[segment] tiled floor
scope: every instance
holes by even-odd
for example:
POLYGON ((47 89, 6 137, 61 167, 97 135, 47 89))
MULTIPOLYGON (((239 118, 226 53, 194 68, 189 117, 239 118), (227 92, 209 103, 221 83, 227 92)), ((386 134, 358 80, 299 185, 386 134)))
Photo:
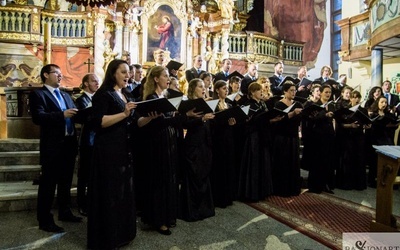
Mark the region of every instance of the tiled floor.
MULTIPOLYGON (((171 236, 164 236, 145 228, 142 224, 138 222, 138 231, 136 239, 128 246, 123 249, 254 249, 327 249, 326 247, 313 240, 242 203, 236 202, 233 206, 223 209, 216 209, 216 216, 202 221, 189 223, 183 221, 179 221, 171 236)), ((14 212, 0 213, 0 249, 86 249, 86 219, 81 223, 76 224, 61 222, 56 222, 66 229, 66 233, 55 235, 38 230, 35 211, 26 211, 22 212, 14 212)), ((335 196, 375 208, 375 189, 369 188, 363 191, 347 191, 336 189, 335 196)), ((0 193, 15 193, 28 187, 26 194, 35 193, 37 187, 28 182, 11 188, 10 185, 0 184, 0 193)), ((394 197, 394 213, 400 216, 400 191, 396 190, 394 197)))

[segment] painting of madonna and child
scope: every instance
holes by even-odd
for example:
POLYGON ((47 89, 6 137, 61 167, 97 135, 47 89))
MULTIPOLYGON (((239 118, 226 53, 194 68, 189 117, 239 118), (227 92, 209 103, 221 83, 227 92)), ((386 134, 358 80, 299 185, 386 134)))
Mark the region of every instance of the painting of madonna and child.
POLYGON ((154 14, 149 18, 148 23, 148 41, 147 60, 152 62, 153 58, 153 51, 158 50, 156 49, 169 50, 171 59, 180 59, 180 51, 181 43, 180 39, 182 30, 180 21, 174 13, 171 7, 167 5, 161 5, 154 14))

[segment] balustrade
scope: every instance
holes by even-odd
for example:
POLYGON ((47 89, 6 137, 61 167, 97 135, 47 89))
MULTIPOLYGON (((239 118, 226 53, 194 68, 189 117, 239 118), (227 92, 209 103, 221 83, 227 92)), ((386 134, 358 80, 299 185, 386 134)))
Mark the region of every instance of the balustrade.
POLYGON ((68 15, 62 16, 56 15, 58 16, 49 15, 49 16, 43 13, 42 17, 41 26, 42 34, 44 30, 44 24, 46 23, 50 24, 51 34, 52 37, 63 38, 82 38, 86 37, 88 27, 87 26, 87 16, 82 14, 76 15, 68 15))
POLYGON ((283 43, 283 45, 280 42, 261 33, 249 33, 241 32, 237 33, 230 33, 228 40, 230 46, 228 52, 235 58, 239 59, 242 53, 242 56, 251 54, 253 58, 261 58, 263 59, 267 57, 275 58, 279 58, 288 61, 293 61, 297 62, 301 65, 303 58, 303 44, 287 43, 283 43), (281 46, 283 46, 283 55, 279 55, 279 50, 281 46))
POLYGON ((8 10, 0 9, 0 31, 7 32, 24 32, 22 33, 30 32, 31 18, 30 19, 31 15, 29 12, 24 11, 25 9, 18 10, 12 9, 14 10, 8 10))

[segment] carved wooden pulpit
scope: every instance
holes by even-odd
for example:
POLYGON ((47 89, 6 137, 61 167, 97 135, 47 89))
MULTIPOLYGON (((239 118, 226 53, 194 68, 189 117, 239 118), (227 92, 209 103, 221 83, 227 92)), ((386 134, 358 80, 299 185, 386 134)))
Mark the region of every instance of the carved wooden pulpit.
POLYGON ((400 179, 397 175, 399 169, 400 161, 400 146, 373 146, 377 151, 378 156, 377 173, 377 182, 376 205, 376 219, 371 221, 370 228, 371 232, 395 232, 399 231, 396 225, 396 219, 393 215, 393 184, 400 184, 400 179))

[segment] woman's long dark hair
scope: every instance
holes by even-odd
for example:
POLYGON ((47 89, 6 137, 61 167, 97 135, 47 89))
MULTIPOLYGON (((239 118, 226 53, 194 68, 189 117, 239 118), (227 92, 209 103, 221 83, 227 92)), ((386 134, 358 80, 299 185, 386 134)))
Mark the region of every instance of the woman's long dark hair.
POLYGON ((112 61, 111 61, 108 66, 106 72, 104 80, 102 84, 98 90, 97 89, 96 93, 99 93, 112 90, 116 84, 116 80, 114 75, 117 70, 121 64, 126 64, 129 66, 127 62, 124 60, 116 59, 112 61))

